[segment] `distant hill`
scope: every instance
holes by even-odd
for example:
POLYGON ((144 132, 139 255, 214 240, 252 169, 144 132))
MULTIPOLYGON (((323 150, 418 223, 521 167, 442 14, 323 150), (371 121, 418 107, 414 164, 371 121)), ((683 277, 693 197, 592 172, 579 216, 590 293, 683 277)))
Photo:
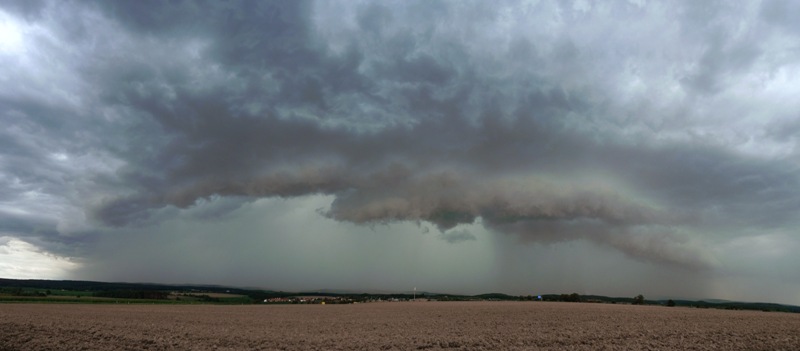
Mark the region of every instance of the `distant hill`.
MULTIPOLYGON (((783 312, 800 313, 800 306, 789 305, 773 303, 753 302, 741 302, 722 300, 715 300, 723 302, 709 302, 713 300, 702 300, 698 301, 684 300, 674 300, 677 306, 684 306, 700 308, 710 308, 736 310, 758 310, 768 312, 783 312)), ((660 303, 666 304, 666 301, 657 301, 660 303)))

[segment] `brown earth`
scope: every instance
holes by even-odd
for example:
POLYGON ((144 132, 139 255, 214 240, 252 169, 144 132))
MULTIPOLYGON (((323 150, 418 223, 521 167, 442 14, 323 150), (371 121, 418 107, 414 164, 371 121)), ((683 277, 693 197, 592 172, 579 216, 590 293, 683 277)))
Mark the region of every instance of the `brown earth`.
POLYGON ((776 350, 800 350, 800 314, 622 305, 538 302, 408 302, 347 305, 108 305, 0 304, 0 350, 390 350, 460 349, 465 350, 776 350))

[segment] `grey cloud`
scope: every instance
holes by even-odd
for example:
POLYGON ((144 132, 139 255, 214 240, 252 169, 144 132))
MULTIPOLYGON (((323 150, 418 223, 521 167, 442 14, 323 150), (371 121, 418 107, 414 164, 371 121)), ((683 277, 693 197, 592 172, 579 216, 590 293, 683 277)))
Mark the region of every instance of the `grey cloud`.
POLYGON ((358 23, 361 29, 380 35, 383 28, 387 27, 392 20, 392 10, 385 7, 378 3, 374 3, 366 6, 358 12, 357 19, 358 23))
POLYGON ((796 139, 800 134, 800 118, 790 115, 771 123, 767 128, 765 132, 771 137, 782 142, 791 141, 789 140, 796 139))
POLYGON ((22 0, 11 0, 4 3, 3 8, 5 10, 18 15, 27 20, 37 20, 40 16, 43 7, 45 6, 46 0, 32 0, 28 1, 22 0))
POLYGON ((636 227, 613 233, 606 233, 602 239, 595 237, 590 237, 591 240, 601 244, 610 246, 634 258, 639 260, 674 266, 687 269, 704 271, 719 267, 719 262, 713 254, 708 252, 708 248, 692 243, 689 236, 676 233, 671 227, 653 226, 644 228, 636 227))
POLYGON ((0 232, 5 233, 20 233, 26 236, 45 236, 54 237, 56 233, 54 221, 34 215, 28 214, 22 215, 15 213, 4 212, 0 212, 0 232))
POLYGON ((751 37, 729 39, 731 28, 720 27, 712 30, 709 36, 709 44, 705 47, 697 65, 684 80, 693 90, 701 94, 715 94, 726 86, 730 78, 738 76, 739 72, 744 71, 761 56, 761 49, 751 37))
POLYGON ((766 21, 767 23, 779 26, 779 27, 795 33, 800 29, 796 21, 793 20, 791 14, 795 13, 800 9, 800 5, 793 1, 783 0, 769 0, 761 2, 760 14, 766 21))
POLYGON ((132 224, 146 220, 149 216, 148 211, 152 205, 145 199, 138 197, 121 197, 101 203, 99 208, 94 213, 95 217, 102 220, 105 224, 113 226, 120 226, 132 224))

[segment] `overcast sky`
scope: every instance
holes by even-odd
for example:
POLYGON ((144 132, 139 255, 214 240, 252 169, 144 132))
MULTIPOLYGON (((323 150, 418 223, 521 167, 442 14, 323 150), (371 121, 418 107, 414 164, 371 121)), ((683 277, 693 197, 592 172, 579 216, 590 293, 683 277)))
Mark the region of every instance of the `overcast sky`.
POLYGON ((237 285, 286 290, 334 289, 524 294, 561 293, 751 300, 800 304, 800 20, 800 2, 794 1, 379 1, 11 1, 0 6, 0 277, 237 285))

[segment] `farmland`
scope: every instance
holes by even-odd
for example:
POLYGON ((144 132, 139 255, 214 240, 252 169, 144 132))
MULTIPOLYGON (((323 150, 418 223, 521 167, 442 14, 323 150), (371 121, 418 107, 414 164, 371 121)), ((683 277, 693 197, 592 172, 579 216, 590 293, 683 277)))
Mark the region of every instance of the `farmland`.
POLYGON ((505 349, 530 350, 630 350, 663 349, 708 350, 712 349, 793 350, 800 349, 800 314, 652 306, 547 302, 386 302, 349 305, 174 305, 0 304, 0 350, 154 349, 283 350, 390 349, 455 349, 474 350, 505 349))

